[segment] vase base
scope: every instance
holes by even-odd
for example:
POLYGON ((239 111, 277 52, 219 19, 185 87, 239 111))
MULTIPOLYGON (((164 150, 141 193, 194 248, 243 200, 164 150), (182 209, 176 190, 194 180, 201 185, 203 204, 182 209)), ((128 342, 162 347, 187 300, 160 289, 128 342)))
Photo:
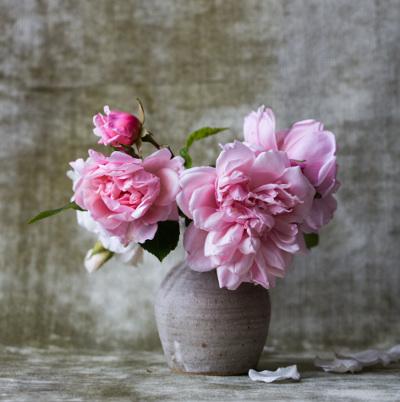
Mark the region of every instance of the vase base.
POLYGON ((179 368, 170 368, 170 370, 174 373, 181 374, 181 375, 206 376, 217 376, 221 377, 226 376, 236 376, 247 375, 249 371, 229 372, 219 372, 215 371, 205 372, 190 372, 178 369, 179 368))

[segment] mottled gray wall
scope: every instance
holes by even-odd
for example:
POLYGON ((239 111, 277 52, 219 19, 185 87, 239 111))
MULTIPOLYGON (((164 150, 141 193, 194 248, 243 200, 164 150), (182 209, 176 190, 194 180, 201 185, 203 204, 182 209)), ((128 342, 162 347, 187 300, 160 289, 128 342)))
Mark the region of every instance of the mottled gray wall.
MULTIPOLYGON (((136 1, 0 0, 0 123, 1 137, 0 162, 1 236, 0 247, 0 344, 55 344, 149 347, 158 346, 152 307, 154 292, 168 267, 183 256, 181 248, 161 266, 149 255, 143 266, 136 270, 113 263, 89 278, 82 266, 82 258, 93 240, 76 226, 72 212, 28 228, 25 221, 37 210, 63 204, 71 194, 70 181, 64 176, 69 161, 83 155, 96 139, 91 133, 91 116, 106 103, 122 109, 134 108, 136 95, 142 98, 148 113, 148 124, 163 140, 178 148, 187 132, 206 124, 232 127, 231 133, 221 135, 221 141, 240 135, 243 115, 263 102, 275 108, 281 129, 296 120, 315 116, 338 135, 341 186, 336 220, 323 231, 321 246, 307 258, 298 258, 290 275, 272 291, 273 315, 269 345, 292 348, 344 345, 387 345, 399 338, 400 328, 400 231, 399 204, 400 146, 399 87, 400 1, 347 0, 283 1, 182 1, 151 0, 136 1)), ((218 140, 213 138, 196 147, 196 163, 209 162, 216 156, 218 140)))

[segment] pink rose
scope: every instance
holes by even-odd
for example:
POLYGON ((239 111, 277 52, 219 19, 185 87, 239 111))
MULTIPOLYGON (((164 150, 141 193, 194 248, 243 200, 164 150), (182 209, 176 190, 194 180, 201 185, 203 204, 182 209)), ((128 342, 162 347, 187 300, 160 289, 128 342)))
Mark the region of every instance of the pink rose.
POLYGON ((117 151, 107 156, 89 149, 89 158, 84 162, 81 158, 70 164, 74 170, 72 175, 74 182, 73 186, 74 194, 73 200, 82 208, 88 211, 93 219, 98 222, 102 229, 111 236, 116 236, 125 247, 131 241, 140 243, 153 238, 157 230, 157 223, 166 220, 178 220, 178 213, 175 199, 179 189, 179 174, 183 167, 183 159, 179 157, 171 158, 170 152, 166 149, 162 149, 141 160, 117 151))
POLYGON ((138 118, 131 114, 125 112, 114 110, 110 110, 109 106, 105 106, 104 109, 105 116, 100 113, 96 114, 93 118, 93 122, 95 126, 93 131, 96 136, 101 137, 98 143, 118 147, 121 145, 130 146, 137 140, 140 135, 142 125, 138 118))
POLYGON ((337 207, 336 201, 333 195, 341 185, 337 179, 336 144, 334 133, 324 130, 323 123, 313 120, 305 120, 293 124, 290 129, 276 132, 275 117, 271 109, 261 106, 256 112, 252 112, 244 119, 244 137, 247 144, 257 151, 274 150, 280 150, 286 152, 293 165, 301 166, 303 173, 315 188, 316 194, 310 214, 302 225, 303 232, 315 232, 330 221, 337 207))
POLYGON ((184 238, 184 246, 188 254, 188 261, 193 270, 206 271, 216 268, 220 286, 235 289, 243 282, 252 282, 268 288, 274 285, 275 277, 283 277, 293 254, 302 250, 304 246, 302 236, 298 228, 310 211, 315 191, 298 166, 293 166, 284 152, 276 151, 259 152, 258 154, 242 143, 236 142, 224 147, 216 162, 216 168, 208 167, 197 167, 183 171, 180 181, 181 189, 177 198, 177 203, 184 213, 194 221, 187 228, 184 238))

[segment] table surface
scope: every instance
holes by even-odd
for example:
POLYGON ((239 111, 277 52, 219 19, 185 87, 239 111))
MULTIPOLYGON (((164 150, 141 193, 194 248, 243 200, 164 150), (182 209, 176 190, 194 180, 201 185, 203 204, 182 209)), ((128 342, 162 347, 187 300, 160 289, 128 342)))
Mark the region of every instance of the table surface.
POLYGON ((0 401, 32 401, 39 402, 52 401, 174 401, 303 401, 400 401, 400 364, 394 364, 385 368, 371 368, 359 374, 337 374, 325 373, 313 366, 313 354, 280 354, 264 352, 258 369, 273 369, 291 364, 297 364, 302 377, 301 381, 296 383, 292 382, 269 384, 251 381, 246 375, 227 377, 180 375, 171 372, 166 365, 161 351, 148 352, 142 351, 111 352, 103 351, 73 350, 52 347, 44 349, 7 347, 0 347, 0 401))

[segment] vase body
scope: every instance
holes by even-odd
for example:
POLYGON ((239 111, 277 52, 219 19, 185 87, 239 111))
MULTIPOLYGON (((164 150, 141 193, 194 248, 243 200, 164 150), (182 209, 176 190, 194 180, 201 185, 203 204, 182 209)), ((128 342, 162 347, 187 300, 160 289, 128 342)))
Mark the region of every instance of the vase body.
POLYGON ((184 262, 171 270, 162 283, 156 297, 155 309, 158 331, 166 359, 170 368, 175 371, 194 374, 231 375, 247 373, 250 368, 256 368, 260 356, 264 347, 268 331, 270 316, 270 304, 268 291, 260 286, 244 283, 235 291, 220 288, 215 270, 200 273, 192 270, 184 262))

